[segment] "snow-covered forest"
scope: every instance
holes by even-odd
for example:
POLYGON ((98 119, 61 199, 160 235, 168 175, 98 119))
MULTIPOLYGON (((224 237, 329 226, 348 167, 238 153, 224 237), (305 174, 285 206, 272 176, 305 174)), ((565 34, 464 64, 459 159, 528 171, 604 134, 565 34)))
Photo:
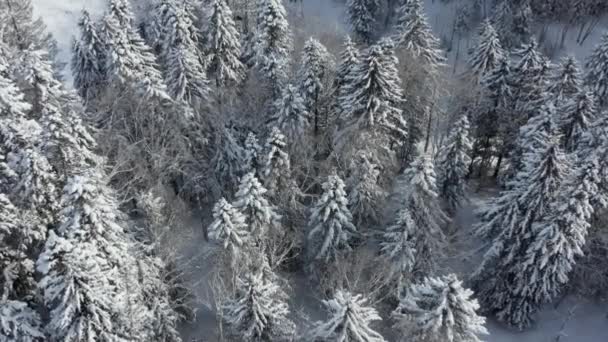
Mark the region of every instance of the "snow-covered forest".
POLYGON ((221 342, 303 341, 308 342, 507 342, 598 342, 608 340, 608 2, 601 0, 0 0, 0 342, 82 341, 221 342))

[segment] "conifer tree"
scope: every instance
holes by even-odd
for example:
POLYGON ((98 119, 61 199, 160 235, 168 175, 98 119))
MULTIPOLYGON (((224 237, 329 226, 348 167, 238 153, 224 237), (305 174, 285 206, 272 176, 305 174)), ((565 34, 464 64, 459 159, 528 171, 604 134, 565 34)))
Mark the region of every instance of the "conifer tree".
POLYGON ((349 207, 353 215, 355 224, 379 222, 382 202, 388 196, 379 183, 380 171, 380 167, 375 161, 371 153, 361 152, 357 154, 350 167, 350 174, 346 182, 348 190, 348 199, 349 207))
POLYGON ((344 91, 348 94, 344 102, 347 115, 347 121, 339 134, 344 135, 361 130, 379 131, 381 135, 385 136, 398 143, 402 143, 407 136, 407 126, 400 106, 403 101, 403 91, 396 67, 398 61, 394 54, 386 51, 380 43, 368 49, 357 67, 349 76, 349 86, 344 91))
POLYGON ((294 337, 296 325, 289 318, 290 310, 287 302, 288 297, 280 285, 273 281, 272 277, 265 277, 262 272, 256 272, 238 280, 237 294, 223 305, 224 318, 235 335, 242 341, 248 342, 265 341, 290 341, 294 337))
POLYGON ((365 43, 369 43, 371 42, 375 32, 376 18, 380 9, 380 5, 378 0, 350 0, 346 3, 348 19, 353 32, 359 40, 365 43))
MULTIPOLYGON (((401 210, 409 213, 417 229, 412 233, 416 250, 416 273, 426 274, 436 268, 437 258, 445 239, 442 226, 448 219, 441 207, 436 185, 436 176, 431 158, 423 154, 416 158, 405 172, 399 190, 401 210)), ((397 217, 396 223, 404 215, 400 212, 397 217)))
POLYGON ((504 58, 506 58, 505 53, 501 46, 497 33, 489 20, 485 20, 482 24, 477 44, 472 51, 469 61, 471 71, 474 77, 479 81, 498 67, 504 58))
POLYGON ((280 216, 277 214, 276 209, 268 200, 266 196, 267 191, 256 177, 253 172, 249 172, 242 177, 240 185, 235 197, 234 208, 239 211, 244 215, 246 225, 252 237, 259 243, 263 242, 270 231, 277 228, 280 224, 280 216))
POLYGON ((215 135, 216 141, 216 149, 215 154, 211 159, 211 164, 215 173, 217 180, 223 187, 227 191, 231 193, 238 185, 238 179, 242 174, 244 165, 242 163, 245 157, 245 150, 239 141, 236 130, 230 126, 225 126, 215 135))
POLYGON ((305 102, 297 88, 290 84, 282 89, 282 97, 275 102, 274 113, 271 117, 270 122, 286 134, 290 141, 297 144, 305 134, 310 124, 310 113, 307 109, 305 102))
POLYGON ((230 254, 231 266, 235 267, 238 263, 247 264, 247 260, 243 258, 247 255, 242 252, 248 242, 250 235, 247 229, 246 220, 245 216, 223 198, 221 198, 216 204, 213 209, 213 216, 214 220, 208 228, 210 238, 217 241, 221 244, 223 249, 227 250, 230 254))
POLYGON ((74 40, 72 48, 72 54, 71 67, 74 80, 74 86, 78 91, 79 94, 86 102, 98 94, 99 88, 103 86, 106 77, 105 70, 105 48, 103 45, 98 26, 91 20, 89 13, 85 9, 82 13, 79 23, 80 33, 79 39, 74 40))
POLYGON ((401 299, 398 306, 391 315, 396 322, 395 327, 405 334, 409 334, 412 338, 428 341, 473 342, 481 342, 480 335, 488 335, 485 325, 485 318, 476 314, 480 307, 477 300, 471 298, 474 293, 470 290, 462 287, 462 282, 453 274, 437 278, 428 277, 421 283, 412 285, 405 296, 401 299))
POLYGON ((597 98, 598 105, 603 108, 608 104, 608 33, 605 33, 602 38, 601 42, 596 46, 592 53, 587 59, 585 65, 586 72, 585 79, 586 84, 593 90, 597 98))
POLYGON ((567 152, 573 152, 582 139, 590 124, 594 121, 596 113, 595 99, 593 93, 587 91, 583 91, 573 96, 573 99, 565 103, 560 110, 561 115, 560 126, 564 135, 564 145, 567 152))
POLYGON ((281 87, 286 80, 290 61, 289 56, 293 45, 290 28, 286 16, 286 11, 281 1, 277 0, 258 0, 257 7, 257 23, 255 43, 255 62, 263 77, 272 91, 272 95, 275 100, 279 96, 281 87))
POLYGON ((336 110, 339 118, 347 114, 348 106, 348 90, 351 79, 352 80, 351 76, 355 71, 359 63, 360 53, 354 43, 349 36, 346 36, 343 46, 343 49, 340 54, 340 59, 336 74, 336 78, 334 83, 335 87, 336 106, 336 110))
POLYGON ((440 48, 440 43, 434 34, 429 24, 423 9, 421 0, 407 0, 400 10, 400 16, 397 22, 395 41, 399 47, 402 47, 409 51, 412 55, 421 60, 432 72, 443 64, 445 60, 443 53, 440 48))
POLYGON ((254 132, 249 132, 245 141, 244 150, 244 172, 253 172, 258 176, 263 162, 263 153, 262 148, 259 144, 258 139, 254 132))
POLYGON ((308 234, 309 250, 314 259, 328 262, 334 259, 340 250, 351 250, 350 244, 357 233, 357 229, 352 222, 352 215, 348 207, 348 201, 343 181, 336 175, 331 175, 322 186, 323 192, 312 210, 309 222, 310 230, 308 234))
POLYGON ((500 0, 495 7, 492 19, 497 32, 499 33, 500 40, 504 48, 510 50, 516 48, 522 44, 527 43, 532 35, 531 32, 531 20, 532 14, 528 0, 517 0, 513 1, 505 0, 500 0))
POLYGON ((307 40, 303 49, 300 74, 301 84, 301 92, 307 110, 313 117, 315 134, 318 133, 320 124, 320 102, 323 96, 324 88, 324 80, 328 74, 331 61, 331 56, 325 47, 317 40, 311 37, 307 40))
POLYGON ((386 340, 376 331, 370 326, 373 322, 382 320, 376 309, 368 305, 367 300, 363 295, 354 295, 346 291, 338 290, 332 299, 322 301, 330 317, 324 322, 316 322, 309 339, 312 342, 319 342, 323 341, 334 342, 385 342, 386 340))
POLYGON ((566 101, 573 98, 582 91, 582 73, 579 65, 575 57, 572 56, 563 58, 558 68, 550 78, 549 82, 548 91, 554 96, 557 101, 566 101))
POLYGON ((232 84, 237 84, 241 82, 245 75, 245 67, 240 60, 241 50, 240 36, 233 18, 233 13, 225 0, 213 0, 210 4, 210 10, 206 22, 210 24, 205 26, 203 33, 203 41, 205 45, 204 49, 207 60, 207 70, 214 76, 216 85, 220 89, 232 84))
POLYGON ((445 145, 441 148, 438 160, 439 176, 438 187, 443 198, 447 201, 450 208, 453 212, 466 198, 466 177, 468 173, 468 167, 471 161, 470 155, 472 147, 472 144, 469 138, 469 125, 467 117, 464 116, 456 122, 445 145))
MULTIPOLYGON (((474 286, 484 307, 490 312, 495 313, 500 320, 521 329, 530 325, 536 308, 531 300, 517 295, 517 289, 529 285, 519 281, 511 284, 511 279, 520 280, 514 273, 521 258, 532 244, 537 235, 532 226, 541 221, 558 199, 558 191, 565 176, 569 171, 569 163, 560 148, 558 139, 549 133, 539 132, 533 135, 538 145, 526 155, 523 167, 516 176, 511 190, 507 190, 499 196, 508 198, 505 204, 512 208, 508 212, 513 215, 505 220, 500 232, 485 255, 482 263, 473 276, 474 286)), ((498 217, 505 216, 504 211, 497 211, 498 217)))
POLYGON ((290 159, 286 149, 287 149, 286 138, 277 127, 273 127, 267 140, 264 147, 265 153, 263 161, 262 173, 265 187, 269 190, 271 196, 276 196, 280 193, 288 189, 291 185, 291 168, 290 159))
POLYGON ((381 248, 381 254, 390 261, 390 274, 392 278, 396 280, 399 289, 409 274, 413 273, 417 268, 418 257, 417 252, 417 245, 418 229, 414 222, 412 215, 407 209, 401 209, 398 213, 395 222, 390 226, 386 230, 382 235, 380 244, 381 248))

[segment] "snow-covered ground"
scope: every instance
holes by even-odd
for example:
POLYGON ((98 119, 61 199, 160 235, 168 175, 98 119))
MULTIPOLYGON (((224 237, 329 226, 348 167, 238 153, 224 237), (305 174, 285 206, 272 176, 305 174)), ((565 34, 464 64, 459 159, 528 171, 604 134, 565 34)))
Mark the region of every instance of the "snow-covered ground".
MULTIPOLYGON (((541 313, 536 327, 524 332, 511 331, 491 320, 487 323, 491 334, 486 340, 494 342, 554 342, 601 342, 608 341, 608 303, 598 303, 569 296, 556 306, 549 306, 541 313), (558 335, 563 337, 556 339, 558 335)), ((36 15, 42 17, 58 41, 61 52, 60 57, 65 61, 69 60, 71 39, 77 34, 77 23, 81 9, 86 9, 95 17, 100 16, 106 8, 107 0, 33 0, 36 15)), ((322 34, 330 30, 341 31, 345 29, 343 19, 343 9, 332 0, 304 0, 304 18, 306 30, 309 34, 322 34)), ((447 10, 441 1, 433 0, 426 0, 427 10, 432 25, 439 36, 446 35, 452 27, 453 11, 447 10)), ((213 315, 201 308, 198 321, 193 325, 183 328, 188 341, 205 336, 212 336, 209 332, 215 325, 213 315)), ((603 30, 608 29, 608 25, 602 24, 586 42, 581 46, 574 42, 573 33, 568 36, 566 48, 558 54, 574 53, 581 60, 588 55, 592 48, 599 39, 603 30)), ((453 266, 455 270, 465 276, 467 271, 478 259, 478 255, 472 254, 468 247, 475 248, 470 236, 466 234, 461 234, 462 249, 466 254, 459 253, 455 258, 462 258, 466 260, 456 260, 453 266)), ((465 231, 473 224, 475 216, 471 213, 479 203, 479 197, 459 214, 458 228, 465 231)), ((318 313, 318 303, 307 296, 306 300, 293 300, 299 305, 304 302, 308 303, 304 311, 318 313)), ((471 38, 463 38, 462 51, 466 51, 466 45, 471 43, 471 38)), ((199 249, 201 244, 196 243, 199 249)), ((551 32, 557 32, 556 28, 551 32)))

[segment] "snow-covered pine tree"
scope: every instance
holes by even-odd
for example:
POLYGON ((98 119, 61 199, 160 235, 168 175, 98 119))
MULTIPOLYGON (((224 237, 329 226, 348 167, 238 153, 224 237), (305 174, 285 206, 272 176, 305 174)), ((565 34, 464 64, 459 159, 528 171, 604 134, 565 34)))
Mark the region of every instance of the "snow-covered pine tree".
POLYGON ((245 173, 252 172, 259 177, 260 170, 263 162, 262 157, 263 159, 262 153, 263 154, 262 148, 259 143, 258 139, 255 133, 249 132, 246 138, 244 148, 244 165, 243 170, 245 173))
POLYGON ((356 69, 359 62, 360 53, 354 43, 349 36, 346 36, 343 45, 343 49, 340 54, 340 60, 338 65, 334 84, 335 88, 336 107, 336 111, 339 119, 345 115, 347 115, 348 105, 348 92, 349 84, 351 80, 350 76, 356 69))
MULTIPOLYGON (((416 228, 412 235, 414 240, 416 252, 415 256, 416 267, 413 272, 423 275, 436 268, 438 254, 440 255, 445 238, 443 231, 443 225, 449 220, 441 206, 436 184, 436 177, 432 160, 429 156, 422 154, 414 160, 405 171, 397 193, 400 198, 400 211, 405 210, 410 214, 416 228)), ((396 223, 400 220, 402 214, 398 213, 396 223)))
POLYGON ((381 248, 381 254, 390 261, 390 276, 394 279, 397 290, 392 294, 397 294, 406 280, 410 278, 409 275, 416 269, 417 257, 417 239, 418 235, 417 228, 410 213, 407 209, 401 209, 398 213, 395 222, 390 226, 386 230, 382 235, 380 244, 381 248))
MULTIPOLYGON (((500 197, 506 196, 510 201, 504 202, 515 209, 507 211, 513 216, 501 220, 504 224, 489 250, 485 254, 482 263, 473 276, 473 283, 482 305, 488 312, 495 313, 500 320, 521 329, 530 326, 536 307, 531 299, 517 295, 517 289, 530 285, 521 281, 523 279, 517 276, 517 267, 536 238, 537 233, 533 228, 534 224, 542 221, 559 199, 559 192, 562 181, 569 171, 569 161, 561 150, 558 138, 549 133, 539 131, 533 136, 537 144, 525 157, 523 166, 513 180, 512 189, 501 192, 500 197)), ((498 217, 504 217, 505 213, 498 211, 498 217)))
POLYGON ((311 37, 306 42, 302 53, 300 74, 301 92, 307 110, 313 117, 315 135, 319 132, 321 123, 320 112, 321 111, 320 104, 324 94, 324 82, 329 70, 333 58, 322 44, 316 39, 311 37))
POLYGON ((257 24, 255 42, 255 62, 262 76, 266 81, 268 86, 271 90, 273 99, 277 99, 280 94, 283 84, 286 80, 290 62, 290 55, 293 43, 285 8, 281 0, 257 0, 257 24))
POLYGON ((514 101, 516 113, 516 117, 514 121, 520 125, 525 124, 527 120, 536 114, 542 105, 547 102, 547 92, 550 67, 550 62, 538 50, 538 43, 532 38, 530 44, 524 46, 515 53, 522 56, 514 69, 513 77, 514 87, 514 101))
POLYGON ((28 220, 28 216, 25 212, 21 212, 12 204, 7 196, 0 194, 0 267, 3 271, 3 276, 0 280, 0 341, 18 341, 31 342, 40 341, 43 337, 41 319, 38 313, 33 307, 36 303, 36 285, 34 277, 34 264, 28 256, 30 245, 35 238, 27 235, 32 231, 27 226, 33 223, 28 220))
POLYGON ((273 127, 267 140, 264 147, 264 155, 262 173, 265 187, 269 190, 269 194, 274 197, 289 189, 291 185, 291 168, 290 159, 287 150, 286 138, 277 127, 273 127))
POLYGON ((583 137, 589 126, 595 119, 597 111, 595 103, 595 97, 593 93, 589 91, 582 90, 580 93, 573 95, 571 100, 567 101, 560 109, 561 116, 559 125, 563 133, 564 143, 566 152, 574 152, 577 148, 577 146, 583 137))
POLYGON ((312 210, 309 221, 310 230, 308 234, 308 249, 311 257, 317 260, 328 262, 333 260, 341 250, 351 250, 350 244, 357 233, 357 229, 352 222, 352 215, 348 207, 348 201, 343 181, 336 175, 330 175, 327 180, 322 186, 323 192, 312 210))
POLYGON ((215 154, 211 159, 210 163, 212 166, 217 180, 221 187, 231 195, 238 185, 238 180, 241 176, 245 165, 242 164, 245 157, 245 149, 241 144, 237 135, 238 133, 232 126, 224 126, 215 136, 215 143, 216 149, 215 154))
POLYGON ((505 52, 502 48, 496 31, 492 25, 489 18, 482 23, 477 44, 473 49, 469 60, 469 64, 471 72, 478 82, 482 80, 487 75, 497 68, 505 57, 505 52))
POLYGON ((355 295, 343 290, 337 290, 333 298, 328 300, 323 300, 323 303, 329 315, 327 321, 317 321, 313 329, 309 334, 308 340, 312 342, 385 342, 386 340, 376 331, 371 326, 374 322, 383 320, 375 309, 367 304, 367 299, 361 294, 355 295))
POLYGON ((305 135, 310 124, 310 113, 307 109, 304 99, 296 87, 288 83, 283 89, 281 98, 275 101, 274 109, 274 113, 271 117, 269 123, 275 126, 285 133, 289 140, 295 145, 299 143, 301 138, 305 135))
POLYGON ((232 333, 242 341, 246 342, 269 341, 290 341, 294 338, 296 326, 289 316, 288 296, 278 283, 274 281, 273 277, 264 276, 263 272, 257 272, 238 279, 237 291, 234 297, 228 300, 223 306, 223 318, 231 329, 232 333))
POLYGON ((355 157, 351 164, 349 169, 350 173, 346 182, 348 191, 348 199, 349 207, 354 218, 354 223, 357 225, 366 223, 369 224, 377 223, 380 217, 383 201, 387 196, 386 192, 379 183, 380 167, 376 162, 371 154, 361 150, 355 157))
POLYGON ((268 200, 265 195, 267 191, 257 178, 253 172, 249 172, 243 176, 233 204, 234 208, 239 211, 244 215, 246 225, 252 238, 259 244, 263 243, 270 230, 276 229, 280 224, 280 215, 277 214, 276 209, 268 200))
POLYGON ((213 216, 214 220, 208 228, 209 237, 221 244, 223 249, 227 250, 229 254, 231 264, 233 268, 240 264, 247 264, 246 255, 243 251, 250 238, 245 216, 222 197, 216 204, 213 209, 213 216))
POLYGON ((380 9, 380 5, 378 0, 348 0, 346 6, 347 10, 348 20, 353 32, 360 41, 369 44, 372 40, 375 34, 376 18, 380 9))
POLYGON ((516 48, 521 45, 528 42, 531 36, 532 13, 529 4, 528 0, 499 0, 496 5, 492 16, 492 20, 500 38, 503 47, 509 50, 516 48))
POLYGON ((605 33, 602 38, 601 42, 596 46, 592 53, 587 59, 585 65, 586 72, 585 79, 586 84, 593 90, 597 98, 598 104, 601 108, 605 107, 608 103, 608 33, 605 33))
POLYGON ((96 96, 100 87, 102 87, 106 79, 105 68, 105 48, 99 35, 99 30, 97 25, 92 21, 88 12, 83 10, 79 23, 80 34, 79 38, 74 40, 72 47, 72 51, 71 68, 74 79, 74 86, 77 90, 80 96, 87 102, 96 96))
POLYGON ((393 52, 387 52, 384 48, 386 44, 378 44, 372 46, 366 51, 359 64, 348 77, 348 87, 345 91, 344 108, 346 114, 344 126, 340 128, 338 143, 343 145, 349 136, 363 130, 368 130, 374 132, 380 132, 379 134, 398 144, 402 144, 407 136, 407 125, 403 116, 403 112, 400 106, 403 102, 403 92, 397 70, 398 61, 393 52))
POLYGON ((451 210, 455 211, 466 198, 466 177, 468 173, 468 168, 471 161, 470 155, 472 147, 472 143, 469 137, 470 129, 468 120, 466 116, 462 116, 454 125, 445 144, 440 150, 439 157, 437 161, 439 172, 438 187, 442 196, 447 202, 451 210))
POLYGON ((476 313, 481 308, 476 299, 471 298, 474 292, 463 287, 462 282, 453 274, 437 278, 428 277, 421 283, 412 285, 408 290, 406 295, 402 297, 397 308, 393 311, 392 316, 396 322, 395 327, 405 336, 410 336, 416 340, 456 342, 481 342, 480 336, 489 334, 485 327, 485 318, 476 313))
POLYGON ((571 56, 562 59, 561 62, 549 80, 548 90, 554 97, 557 102, 560 103, 574 98, 574 96, 582 91, 582 73, 579 64, 575 57, 571 56))
POLYGON ((245 78, 245 65, 240 61, 241 51, 240 35, 233 18, 233 14, 226 0, 214 0, 209 4, 210 8, 206 22, 207 24, 202 32, 208 72, 213 75, 217 88, 224 88, 232 84, 238 84, 245 78))
POLYGON ((434 35, 424 11, 421 0, 407 0, 400 10, 400 16, 396 25, 396 36, 394 39, 398 46, 404 48, 414 56, 423 62, 428 71, 433 72, 443 65, 445 61, 444 53, 440 48, 440 43, 437 37, 434 35))
POLYGON ((196 107, 206 100, 209 90, 206 72, 202 54, 198 50, 199 33, 191 16, 184 4, 174 0, 162 0, 156 10, 155 20, 156 26, 161 28, 156 43, 161 63, 163 64, 168 92, 175 100, 184 102, 196 107))

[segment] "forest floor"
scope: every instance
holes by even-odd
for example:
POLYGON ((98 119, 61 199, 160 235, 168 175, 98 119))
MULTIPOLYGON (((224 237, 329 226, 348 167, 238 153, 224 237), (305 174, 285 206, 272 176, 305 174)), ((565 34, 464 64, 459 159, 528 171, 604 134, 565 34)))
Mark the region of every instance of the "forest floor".
MULTIPOLYGON (((491 335, 485 339, 494 342, 602 342, 608 340, 607 304, 581 298, 569 296, 555 304, 546 307, 539 315, 537 325, 532 329, 522 332, 513 331, 489 318, 488 326, 491 335)), ((71 41, 77 33, 77 22, 81 10, 86 8, 95 18, 103 14, 107 0, 33 0, 36 15, 41 16, 59 43, 60 57, 64 62, 69 62, 71 41)), ((490 195, 491 191, 482 189, 471 196, 472 200, 457 213, 452 230, 452 247, 448 267, 464 279, 479 262, 483 249, 470 233, 471 228, 476 220, 474 211, 484 199, 490 195)), ((299 22, 293 23, 297 30, 315 35, 322 35, 328 31, 343 32, 347 29, 343 19, 343 9, 336 2, 325 0, 304 0, 303 16, 291 16, 299 22)), ((181 248, 181 255, 192 262, 192 270, 191 277, 204 274, 208 266, 200 261, 205 259, 201 253, 207 243, 203 240, 200 220, 194 219, 181 248)), ((216 342, 211 336, 216 336, 217 324, 215 316, 206 305, 201 304, 198 311, 197 321, 182 326, 184 341, 216 342)), ((295 276, 292 280, 295 295, 292 304, 293 312, 306 312, 312 320, 323 319, 323 313, 319 300, 311 294, 303 276, 295 276)), ((438 36, 444 39, 450 36, 453 14, 453 8, 436 0, 426 0, 427 11, 432 25, 438 36)), ((577 30, 573 30, 568 36, 564 47, 555 52, 554 58, 572 53, 582 61, 589 53, 602 34, 608 27, 608 22, 601 22, 589 38, 582 45, 575 42, 577 30)), ((457 74, 464 64, 467 49, 473 42, 473 36, 453 40, 452 44, 460 44, 460 56, 456 59, 456 48, 451 49, 449 56, 450 65, 457 74)), ((204 279, 194 279, 197 286, 194 291, 202 297, 206 291, 204 279)), ((557 23, 550 26, 549 37, 555 40, 562 26, 557 23)), ((65 71, 67 84, 72 82, 68 67, 65 71)), ((385 322, 382 330, 386 329, 389 322, 385 322)))

